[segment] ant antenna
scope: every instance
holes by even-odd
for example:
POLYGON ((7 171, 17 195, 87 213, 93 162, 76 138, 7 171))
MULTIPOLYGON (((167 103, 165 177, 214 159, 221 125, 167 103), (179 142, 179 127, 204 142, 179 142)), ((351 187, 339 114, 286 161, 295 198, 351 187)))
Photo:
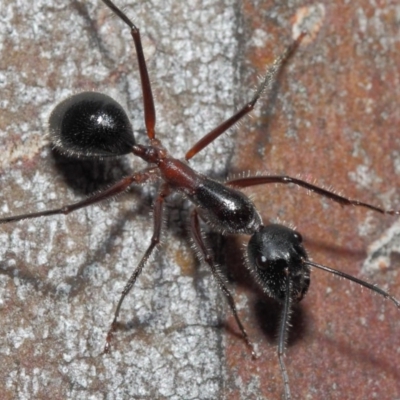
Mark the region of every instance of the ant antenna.
POLYGON ((307 260, 305 264, 319 269, 330 273, 345 279, 349 280, 367 288, 372 291, 373 291, 387 299, 391 301, 395 304, 397 308, 400 308, 400 301, 393 297, 389 293, 374 285, 338 270, 320 264, 307 260))

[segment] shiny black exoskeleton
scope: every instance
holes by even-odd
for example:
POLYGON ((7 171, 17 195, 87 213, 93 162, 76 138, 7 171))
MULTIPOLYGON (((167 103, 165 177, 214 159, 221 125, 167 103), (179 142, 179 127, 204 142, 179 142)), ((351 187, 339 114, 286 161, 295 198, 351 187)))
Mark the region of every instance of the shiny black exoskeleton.
POLYGON ((300 301, 304 296, 309 288, 310 280, 310 269, 307 264, 308 256, 302 244, 302 236, 297 232, 285 226, 277 224, 272 224, 262 227, 259 231, 253 234, 248 244, 247 255, 249 268, 266 293, 282 303, 285 299, 287 283, 289 279, 291 282, 291 296, 293 300, 300 301))
POLYGON ((119 103, 107 95, 96 92, 83 92, 70 97, 59 104, 53 111, 49 120, 49 130, 54 146, 68 154, 83 157, 113 157, 130 153, 135 142, 131 124, 124 110, 119 103))

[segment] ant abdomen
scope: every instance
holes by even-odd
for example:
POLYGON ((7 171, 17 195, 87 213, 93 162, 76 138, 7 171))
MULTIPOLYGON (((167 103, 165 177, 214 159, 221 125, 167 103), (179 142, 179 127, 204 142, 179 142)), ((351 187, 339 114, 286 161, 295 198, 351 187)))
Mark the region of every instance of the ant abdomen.
POLYGON ((49 121, 49 130, 54 146, 69 155, 81 157, 103 157, 118 156, 130 153, 135 141, 131 124, 122 106, 112 98, 104 94, 96 92, 82 92, 68 98, 59 104, 52 112, 49 121))
POLYGON ((310 280, 310 269, 307 264, 308 258, 307 254, 302 244, 302 238, 299 233, 285 226, 278 224, 271 224, 262 227, 259 231, 253 234, 248 244, 247 254, 248 262, 248 267, 262 287, 268 294, 281 302, 285 301, 287 282, 289 279, 290 283, 290 296, 292 300, 299 301, 303 298, 309 288, 310 280))

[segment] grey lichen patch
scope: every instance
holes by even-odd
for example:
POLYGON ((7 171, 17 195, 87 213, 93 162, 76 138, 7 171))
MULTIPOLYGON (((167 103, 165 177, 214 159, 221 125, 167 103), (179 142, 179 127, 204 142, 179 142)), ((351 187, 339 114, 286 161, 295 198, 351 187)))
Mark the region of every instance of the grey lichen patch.
POLYGON ((381 271, 393 270, 393 272, 398 273, 397 268, 394 268, 394 260, 398 260, 400 257, 400 221, 397 221, 391 225, 379 238, 369 245, 367 256, 363 264, 362 272, 366 274, 372 274, 381 271))

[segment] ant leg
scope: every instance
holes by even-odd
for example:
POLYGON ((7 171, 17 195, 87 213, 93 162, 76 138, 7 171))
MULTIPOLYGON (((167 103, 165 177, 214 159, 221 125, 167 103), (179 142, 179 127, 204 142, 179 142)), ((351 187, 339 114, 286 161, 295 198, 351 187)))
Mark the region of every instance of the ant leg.
POLYGON ((200 252, 204 259, 211 269, 213 276, 216 280, 219 286, 222 290, 226 297, 229 305, 231 309, 244 340, 251 351, 252 357, 256 359, 256 357, 253 345, 250 341, 247 333, 242 323, 239 318, 233 296, 229 290, 226 286, 223 278, 212 258, 206 246, 202 237, 201 230, 199 224, 199 219, 198 214, 196 210, 194 210, 191 215, 191 228, 193 235, 197 248, 200 252))
POLYGON ((139 30, 127 16, 110 0, 102 0, 104 4, 110 8, 124 23, 128 25, 131 30, 131 34, 135 46, 141 81, 144 106, 144 115, 147 133, 150 140, 155 138, 155 130, 156 116, 151 86, 145 59, 139 30))
POLYGON ((344 206, 350 205, 362 207, 384 214, 395 215, 400 215, 400 210, 388 210, 363 202, 354 199, 350 199, 323 188, 299 179, 288 176, 254 176, 256 177, 241 178, 230 180, 225 184, 238 188, 242 188, 259 185, 272 183, 293 184, 311 191, 339 203, 344 206))
POLYGON ((281 373, 284 385, 284 394, 285 400, 290 400, 291 398, 288 374, 286 368, 283 357, 284 357, 286 340, 287 340, 287 333, 290 321, 291 307, 292 300, 291 291, 292 284, 288 275, 286 282, 286 287, 285 300, 283 305, 282 316, 279 329, 278 348, 278 358, 280 366, 281 373))
POLYGON ((137 268, 136 268, 126 284, 122 292, 118 303, 116 309, 111 327, 107 334, 105 347, 104 349, 104 353, 108 353, 110 351, 111 341, 117 328, 117 321, 123 301, 132 288, 152 254, 156 247, 160 243, 160 239, 162 224, 162 217, 164 200, 169 195, 169 187, 164 183, 156 199, 153 210, 153 216, 154 226, 153 233, 150 244, 142 258, 137 268))
POLYGON ((157 176, 157 169, 153 168, 147 168, 131 176, 126 177, 117 182, 110 187, 83 200, 76 203, 63 206, 59 208, 32 213, 23 214, 2 218, 0 220, 0 224, 41 217, 62 214, 66 215, 76 210, 96 203, 124 192, 132 183, 141 184, 153 177, 157 176))
POLYGON ((302 33, 294 42, 286 48, 282 55, 275 59, 272 65, 268 68, 262 81, 257 88, 253 98, 241 109, 214 129, 208 133, 196 143, 195 143, 193 147, 187 151, 185 158, 187 161, 198 153, 235 124, 242 118, 253 110, 255 105, 265 90, 270 90, 274 82, 276 82, 278 76, 282 68, 299 45, 306 33, 302 33))

